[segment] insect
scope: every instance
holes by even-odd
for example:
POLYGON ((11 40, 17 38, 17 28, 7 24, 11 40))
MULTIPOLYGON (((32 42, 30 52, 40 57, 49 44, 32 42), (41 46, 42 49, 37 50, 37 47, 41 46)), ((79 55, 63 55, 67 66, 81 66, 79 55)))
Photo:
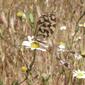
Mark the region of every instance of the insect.
POLYGON ((50 36, 54 33, 56 26, 56 18, 55 14, 51 13, 47 14, 44 14, 40 16, 38 21, 37 22, 37 26, 36 37, 39 37, 46 38, 50 36))

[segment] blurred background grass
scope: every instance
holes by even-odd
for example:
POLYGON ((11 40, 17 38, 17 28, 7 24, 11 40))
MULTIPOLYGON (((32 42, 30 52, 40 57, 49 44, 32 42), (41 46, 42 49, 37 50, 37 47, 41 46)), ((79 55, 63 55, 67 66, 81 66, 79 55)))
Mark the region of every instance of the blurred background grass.
MULTIPOLYGON (((62 66, 56 58, 60 56, 60 54, 56 53, 57 46, 59 43, 60 42, 65 42, 69 49, 71 50, 80 51, 80 49, 85 49, 85 48, 82 47, 85 47, 84 43, 82 43, 82 38, 79 42, 75 43, 72 43, 73 36, 71 35, 76 32, 74 31, 78 28, 76 28, 76 24, 81 15, 85 12, 85 0, 0 0, 0 80, 3 81, 4 85, 11 85, 12 85, 13 81, 22 81, 24 77, 24 75, 21 71, 21 67, 27 63, 30 64, 32 60, 32 52, 28 49, 22 49, 21 46, 22 42, 25 38, 26 36, 31 35, 32 35, 34 31, 36 26, 36 22, 38 21, 40 15, 38 13, 43 14, 51 12, 55 12, 57 21, 56 22, 57 26, 55 32, 51 38, 50 37, 50 41, 52 45, 47 52, 37 52, 37 54, 35 62, 32 70, 30 75, 29 76, 29 80, 21 84, 24 85, 74 85, 72 82, 73 82, 71 72, 72 70, 70 71, 66 68, 62 66), (22 22, 16 15, 16 13, 19 11, 23 11, 26 15, 26 20, 25 18, 22 22), (34 17, 34 22, 32 23, 30 23, 29 18, 29 13, 32 13, 34 17), (67 28, 67 30, 63 32, 59 30, 61 26, 63 26, 64 24, 67 28), (45 74, 46 76, 50 75, 49 79, 45 81, 41 76, 45 74), (68 78, 67 79, 67 80, 64 79, 68 78), (64 82, 66 81, 67 83, 64 82)), ((80 61, 75 61, 74 59, 74 55, 69 52, 68 53, 66 52, 67 53, 63 53, 61 59, 68 61, 72 67, 72 69, 80 68, 84 70, 85 68, 84 61, 85 63, 84 58, 80 61)), ((84 34, 83 36, 81 28, 80 30, 79 28, 78 32, 75 37, 74 40, 79 36, 82 36, 84 40, 84 34)), ((78 84, 78 82, 77 80, 75 85, 83 85, 85 84, 85 81, 81 81, 84 83, 78 84)), ((85 17, 83 17, 80 21, 80 23, 85 22, 85 17)), ((0 83, 0 85, 3 85, 3 84, 0 83)))

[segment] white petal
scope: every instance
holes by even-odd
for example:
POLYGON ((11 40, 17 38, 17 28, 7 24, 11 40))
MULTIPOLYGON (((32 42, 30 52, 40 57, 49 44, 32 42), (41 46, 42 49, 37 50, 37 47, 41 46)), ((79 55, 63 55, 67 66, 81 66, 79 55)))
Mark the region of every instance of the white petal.
POLYGON ((22 45, 25 46, 29 47, 31 44, 27 41, 23 41, 22 45))
POLYGON ((62 26, 61 28, 60 26, 60 30, 66 30, 66 26, 62 26))
POLYGON ((46 51, 46 49, 40 48, 36 48, 37 50, 46 51))
POLYGON ((31 50, 35 50, 37 48, 31 48, 31 50))
POLYGON ((35 37, 33 36, 28 36, 28 40, 31 41, 33 41, 31 40, 35 37))
POLYGON ((58 48, 57 51, 62 52, 66 51, 65 50, 65 49, 58 48))
POLYGON ((34 39, 34 36, 32 36, 31 39, 34 39))
POLYGON ((65 49, 65 46, 63 45, 59 45, 60 50, 61 49, 65 49))
POLYGON ((46 51, 46 49, 38 48, 31 48, 31 50, 35 50, 36 49, 37 50, 46 51))
POLYGON ((48 48, 48 46, 42 43, 40 43, 40 45, 46 48, 48 48))

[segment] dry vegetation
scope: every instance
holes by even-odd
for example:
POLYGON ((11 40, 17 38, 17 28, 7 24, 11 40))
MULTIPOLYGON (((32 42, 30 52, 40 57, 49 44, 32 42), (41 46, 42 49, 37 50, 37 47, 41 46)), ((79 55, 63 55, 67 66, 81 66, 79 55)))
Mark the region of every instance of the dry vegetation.
POLYGON ((74 55, 77 51, 80 55, 82 50, 83 51, 85 52, 85 26, 83 27, 78 27, 79 23, 84 23, 85 25, 85 0, 0 0, 0 85, 81 85, 85 85, 85 80, 83 79, 79 79, 73 78, 73 73, 72 75, 73 70, 82 69, 80 70, 85 70, 85 61, 84 56, 83 54, 82 59, 79 60, 75 59, 74 55), (55 12, 57 21, 56 22, 57 25, 54 33, 48 40, 49 47, 47 51, 45 52, 40 51, 36 51, 36 55, 31 69, 28 75, 27 74, 22 72, 21 69, 21 67, 26 65, 30 66, 30 65, 32 61, 34 52, 29 49, 22 48, 22 41, 29 35, 33 35, 35 30, 36 30, 36 26, 37 20, 38 20, 40 15, 47 13, 51 13, 49 12, 55 12), (60 42, 64 42, 66 45, 66 50, 68 51, 63 52, 59 52, 58 53, 57 48, 60 42), (20 20, 16 15, 16 13, 19 11, 23 11, 26 15, 26 19, 20 20), (31 12, 34 18, 34 20, 32 24, 29 19, 29 15, 31 12), (67 29, 65 31, 61 31, 60 28, 62 26, 66 26, 67 29), (22 81, 24 80, 25 76, 26 74, 28 77, 23 83, 22 81), (80 37, 81 37, 81 39, 77 39, 80 37), (65 63, 60 63, 61 61, 65 63))

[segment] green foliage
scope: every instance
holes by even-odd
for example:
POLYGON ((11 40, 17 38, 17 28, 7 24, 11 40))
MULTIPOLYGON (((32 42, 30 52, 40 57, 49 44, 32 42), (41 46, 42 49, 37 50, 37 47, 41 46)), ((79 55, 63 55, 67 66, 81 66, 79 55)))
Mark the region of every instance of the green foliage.
POLYGON ((50 78, 50 75, 46 74, 45 74, 42 76, 41 77, 43 85, 48 85, 48 82, 50 78))
POLYGON ((33 81, 32 80, 28 80, 27 83, 27 85, 33 85, 33 81))
POLYGON ((34 34, 35 30, 35 28, 34 30, 35 26, 34 21, 35 21, 34 16, 32 12, 28 12, 30 13, 27 13, 27 18, 28 22, 30 25, 32 29, 31 29, 34 34))
POLYGON ((33 23, 34 23, 34 18, 33 13, 30 12, 28 17, 29 17, 30 22, 33 23))
POLYGON ((3 85, 3 83, 0 79, 0 85, 3 85))
POLYGON ((16 80, 15 79, 12 83, 12 85, 19 85, 18 81, 16 80))

